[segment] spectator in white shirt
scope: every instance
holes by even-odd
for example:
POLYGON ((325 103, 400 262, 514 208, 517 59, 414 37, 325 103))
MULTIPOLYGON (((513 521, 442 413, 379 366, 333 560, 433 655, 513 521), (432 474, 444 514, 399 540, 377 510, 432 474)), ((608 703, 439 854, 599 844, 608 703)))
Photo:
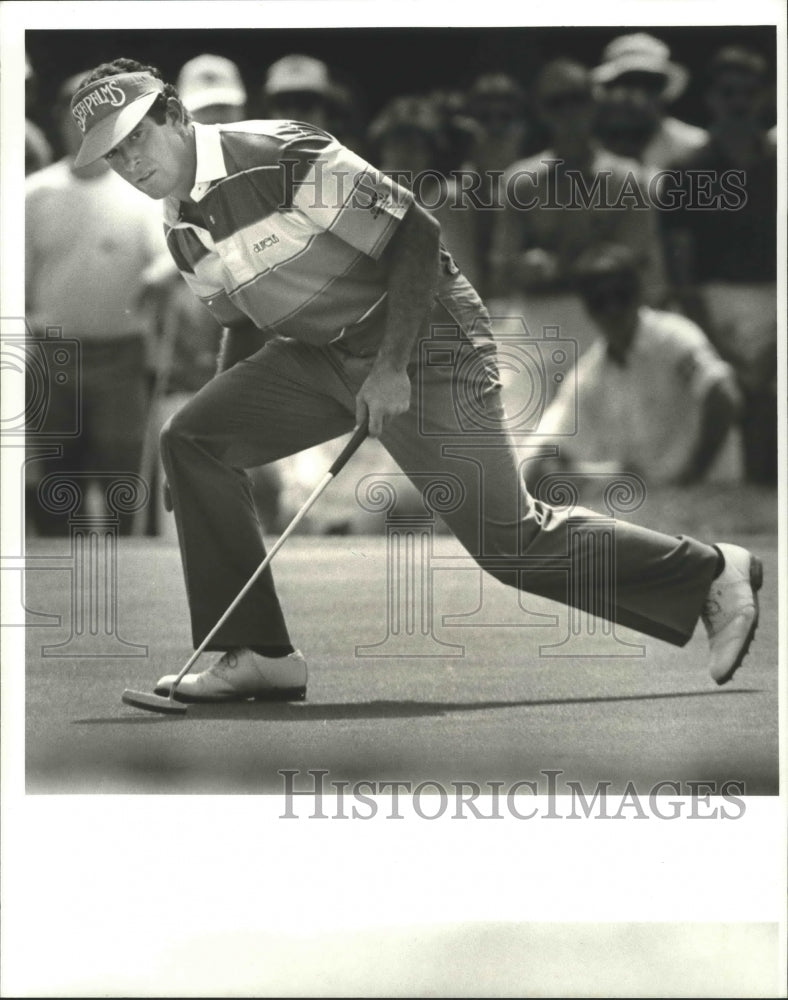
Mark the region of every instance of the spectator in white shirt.
POLYGON ((732 369, 721 359, 701 329, 685 317, 643 305, 640 277, 628 250, 613 244, 590 249, 578 260, 575 272, 577 287, 591 320, 600 332, 598 338, 578 361, 573 377, 568 377, 540 422, 539 435, 558 448, 558 459, 535 463, 534 479, 553 466, 577 470, 638 473, 649 483, 690 484, 707 476, 725 441, 736 415, 739 400, 732 369))

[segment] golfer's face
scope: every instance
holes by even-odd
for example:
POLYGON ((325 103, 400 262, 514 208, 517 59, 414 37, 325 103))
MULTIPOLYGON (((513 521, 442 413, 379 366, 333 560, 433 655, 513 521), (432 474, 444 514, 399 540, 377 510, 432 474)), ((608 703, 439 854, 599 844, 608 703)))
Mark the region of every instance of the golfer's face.
POLYGON ((147 115, 124 140, 106 154, 105 158, 115 172, 134 187, 153 199, 162 199, 188 183, 189 163, 185 138, 168 117, 164 125, 159 125, 147 115))

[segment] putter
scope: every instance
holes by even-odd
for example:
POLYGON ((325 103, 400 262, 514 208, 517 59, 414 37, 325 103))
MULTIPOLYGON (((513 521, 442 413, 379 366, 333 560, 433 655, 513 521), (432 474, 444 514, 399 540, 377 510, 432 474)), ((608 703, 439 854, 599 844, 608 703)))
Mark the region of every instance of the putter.
POLYGON ((357 429, 333 464, 285 529, 264 559, 221 617, 206 636, 183 667, 173 683, 168 696, 125 689, 121 698, 123 703, 144 710, 174 715, 184 715, 188 709, 186 704, 175 701, 175 695, 178 684, 188 672, 213 638, 242 600, 302 519, 308 512, 332 480, 344 466, 366 437, 368 432, 368 425, 365 421, 357 429))

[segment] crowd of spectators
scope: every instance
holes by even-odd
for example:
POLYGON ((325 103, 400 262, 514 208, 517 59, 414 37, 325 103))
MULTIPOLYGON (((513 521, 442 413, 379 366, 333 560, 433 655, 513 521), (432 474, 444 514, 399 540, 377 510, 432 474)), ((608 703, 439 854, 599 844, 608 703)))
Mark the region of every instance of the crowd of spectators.
MULTIPOLYGON (((398 96, 372 115, 366 115, 362 81, 352 82, 312 55, 286 54, 246 85, 236 64, 221 56, 203 53, 183 66, 176 84, 185 106, 196 122, 228 123, 253 117, 297 119, 317 125, 412 189, 416 199, 439 219, 446 247, 485 299, 500 329, 520 319, 527 336, 538 340, 547 327, 575 342, 587 413, 586 438, 563 439, 566 466, 574 455, 636 467, 646 480, 688 482, 706 475, 729 427, 738 437, 742 454, 732 475, 769 487, 777 482, 776 348, 776 132, 768 116, 774 103, 771 69, 762 55, 739 46, 724 48, 694 74, 705 100, 705 120, 691 125, 671 115, 670 107, 690 83, 690 71, 674 62, 663 40, 635 31, 612 40, 589 66, 563 57, 541 67, 528 89, 506 73, 483 74, 468 88, 398 96), (686 438, 670 463, 665 442, 681 432, 686 438), (617 348, 615 332, 626 327, 625 346, 617 348)), ((150 483, 157 480, 156 433, 168 414, 212 376, 220 331, 206 310, 188 292, 149 223, 159 207, 113 178, 106 165, 80 170, 72 165, 76 141, 67 103, 79 74, 62 85, 51 136, 26 122, 27 222, 27 313, 35 335, 54 323, 82 342, 85 387, 84 440, 59 457, 75 468, 139 470, 150 483), (111 222, 119 210, 134 218, 134 224, 111 222), (65 155, 53 163, 53 146, 65 155)), ((280 525, 287 467, 252 471, 262 522, 273 530, 280 525)), ((566 400, 548 380, 541 386, 545 441, 566 418, 566 400)), ((36 485, 47 470, 40 463, 30 476, 29 520, 42 532, 56 531, 35 500, 36 485)), ((516 411, 533 387, 515 370, 503 375, 507 404, 516 411)), ((35 101, 36 72, 27 62, 26 106, 35 101)), ((166 518, 151 510, 143 529, 159 533, 166 518)))

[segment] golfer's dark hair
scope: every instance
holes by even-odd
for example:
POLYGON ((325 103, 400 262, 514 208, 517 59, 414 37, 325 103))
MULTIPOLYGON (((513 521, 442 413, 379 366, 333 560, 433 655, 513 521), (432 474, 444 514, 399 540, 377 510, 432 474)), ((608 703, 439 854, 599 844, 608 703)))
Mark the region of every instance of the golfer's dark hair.
POLYGON ((582 295, 593 291, 600 282, 614 279, 634 292, 641 290, 641 278, 640 263, 637 257, 630 249, 617 244, 610 243, 597 245, 583 252, 572 266, 572 286, 582 295))
MULTIPOLYGON (((88 84, 107 77, 127 73, 146 73, 158 79, 163 81, 162 73, 155 67, 144 64, 136 60, 122 57, 100 65, 81 81, 80 88, 88 84)), ((163 91, 157 98, 147 113, 157 124, 164 125, 166 118, 168 99, 172 98, 176 100, 181 110, 181 120, 185 122, 191 121, 191 117, 184 107, 176 89, 174 85, 165 82, 163 91)))

